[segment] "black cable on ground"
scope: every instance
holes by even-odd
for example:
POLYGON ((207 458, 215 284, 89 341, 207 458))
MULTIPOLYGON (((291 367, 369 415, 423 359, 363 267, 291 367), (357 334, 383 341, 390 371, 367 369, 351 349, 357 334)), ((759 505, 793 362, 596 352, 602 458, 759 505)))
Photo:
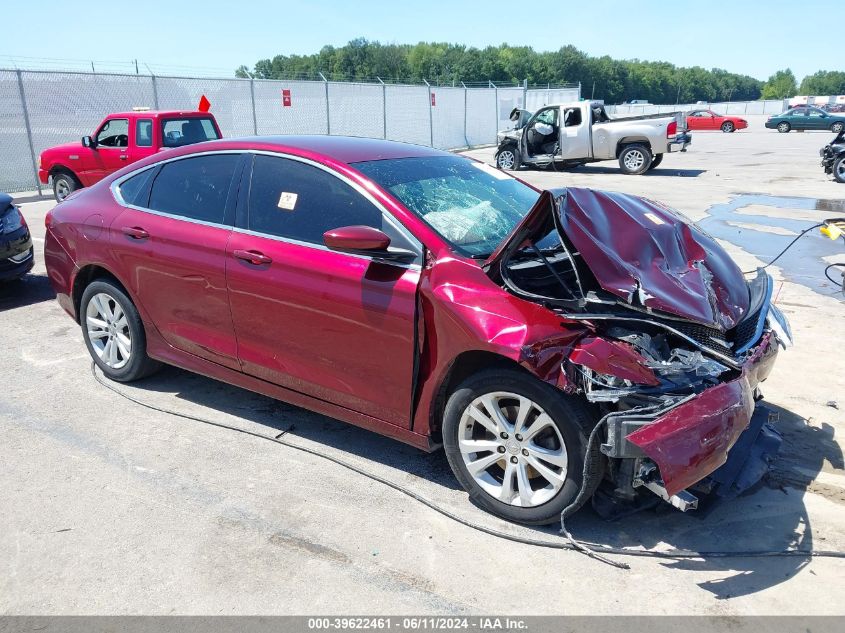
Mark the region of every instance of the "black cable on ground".
POLYGON ((845 293, 845 262, 841 262, 839 263, 833 263, 827 266, 824 270, 824 274, 826 278, 836 285, 839 286, 842 292, 845 293), (837 267, 842 269, 842 273, 840 279, 835 279, 830 275, 829 271, 837 267))
MULTIPOLYGON (((783 255, 803 236, 814 229, 825 226, 824 222, 815 224, 804 230, 799 233, 779 254, 761 268, 761 269, 765 269, 773 264, 783 255)), ((757 271, 753 270, 751 271, 743 271, 743 274, 751 274, 757 271)))
POLYGON ((622 568, 628 567, 606 559, 598 554, 678 560, 683 559, 732 558, 797 557, 805 558, 812 557, 838 558, 845 559, 845 551, 811 550, 738 551, 734 552, 677 550, 660 551, 619 548, 583 541, 576 541, 581 547, 577 547, 570 541, 552 541, 541 539, 526 538, 490 528, 465 519, 445 508, 405 487, 337 458, 323 454, 313 449, 285 441, 285 432, 275 437, 172 410, 145 402, 122 391, 102 378, 96 371, 96 364, 92 362, 91 371, 96 381, 119 396, 142 407, 165 414, 233 431, 278 444, 324 459, 395 490, 415 500, 446 517, 469 528, 499 538, 522 544, 548 548, 583 552, 588 547, 590 556, 622 568))

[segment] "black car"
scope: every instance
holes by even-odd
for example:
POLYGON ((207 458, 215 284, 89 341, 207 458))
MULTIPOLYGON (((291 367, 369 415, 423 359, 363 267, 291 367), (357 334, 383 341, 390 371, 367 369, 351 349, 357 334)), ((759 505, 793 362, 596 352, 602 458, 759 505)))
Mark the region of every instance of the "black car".
POLYGON ((845 130, 843 130, 828 144, 821 149, 820 153, 822 160, 822 165, 826 174, 832 174, 837 181, 841 183, 845 183, 845 130))
POLYGON ((0 192, 0 282, 19 278, 26 274, 34 265, 34 251, 31 236, 25 220, 17 207, 13 204, 11 196, 0 192))

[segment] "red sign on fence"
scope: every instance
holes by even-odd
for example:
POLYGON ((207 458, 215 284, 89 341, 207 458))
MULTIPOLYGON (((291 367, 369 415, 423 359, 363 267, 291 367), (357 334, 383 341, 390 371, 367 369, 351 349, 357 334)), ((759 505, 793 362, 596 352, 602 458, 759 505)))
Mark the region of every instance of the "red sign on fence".
POLYGON ((292 104, 291 99, 291 89, 282 89, 282 99, 283 107, 291 107, 292 104))
POLYGON ((433 92, 430 93, 431 97, 431 105, 432 107, 436 106, 436 104, 435 93, 433 92))

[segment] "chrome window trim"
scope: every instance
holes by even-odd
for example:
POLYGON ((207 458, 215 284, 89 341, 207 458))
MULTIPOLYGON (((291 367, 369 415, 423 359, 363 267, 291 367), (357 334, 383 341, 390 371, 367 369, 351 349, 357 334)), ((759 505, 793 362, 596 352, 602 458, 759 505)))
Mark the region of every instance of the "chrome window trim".
POLYGON ((116 202, 123 207, 167 218, 211 227, 224 229, 243 234, 339 254, 364 260, 384 262, 402 268, 421 270, 421 262, 404 263, 356 253, 346 253, 330 249, 324 245, 240 228, 229 224, 213 223, 129 204, 122 197, 119 187, 125 181, 144 172, 172 162, 197 157, 222 154, 244 154, 263 155, 294 160, 316 167, 337 178, 350 186, 377 208, 385 219, 417 249, 417 256, 422 259, 425 246, 415 237, 379 202, 363 187, 347 177, 316 161, 295 155, 267 150, 237 149, 204 151, 161 160, 133 171, 113 181, 110 185, 111 192, 116 202))

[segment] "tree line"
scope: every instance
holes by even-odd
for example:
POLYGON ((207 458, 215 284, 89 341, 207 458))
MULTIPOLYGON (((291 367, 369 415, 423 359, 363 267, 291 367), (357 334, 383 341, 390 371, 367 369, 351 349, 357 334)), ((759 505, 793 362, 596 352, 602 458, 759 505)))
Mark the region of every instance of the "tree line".
POLYGON ((281 55, 257 61, 252 70, 243 65, 236 70, 236 76, 269 79, 319 79, 320 72, 329 79, 345 81, 399 81, 420 83, 424 80, 440 85, 456 85, 490 81, 511 84, 527 81, 529 85, 581 83, 583 95, 615 103, 642 98, 653 103, 691 103, 699 100, 707 102, 791 97, 797 94, 845 94, 845 73, 822 71, 804 78, 799 87, 794 75, 789 69, 778 71, 765 82, 750 76, 733 73, 718 68, 678 67, 670 63, 638 60, 620 60, 605 56, 591 56, 570 45, 551 52, 536 52, 531 47, 502 45, 479 48, 447 43, 389 44, 358 38, 341 47, 325 46, 318 52, 310 55, 281 55))

